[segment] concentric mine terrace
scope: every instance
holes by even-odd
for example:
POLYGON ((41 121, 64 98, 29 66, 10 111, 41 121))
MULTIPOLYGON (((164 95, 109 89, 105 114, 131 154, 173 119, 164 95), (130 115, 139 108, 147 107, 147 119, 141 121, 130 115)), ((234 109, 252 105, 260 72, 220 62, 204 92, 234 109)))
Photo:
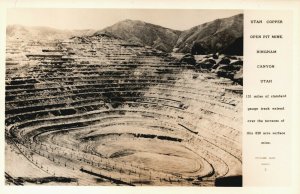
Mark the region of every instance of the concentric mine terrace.
MULTIPOLYGON (((74 37, 63 41, 34 41, 12 40, 7 41, 6 84, 6 130, 6 179, 8 184, 18 184, 119 185, 185 185, 214 186, 216 178, 242 175, 242 151, 241 147, 242 125, 242 86, 234 80, 221 75, 226 71, 219 68, 211 70, 197 67, 181 60, 176 56, 156 50, 150 47, 142 47, 103 33, 91 36, 74 37)), ((211 60, 212 56, 196 56, 196 61, 211 60)), ((222 63, 221 54, 215 63, 222 63)))

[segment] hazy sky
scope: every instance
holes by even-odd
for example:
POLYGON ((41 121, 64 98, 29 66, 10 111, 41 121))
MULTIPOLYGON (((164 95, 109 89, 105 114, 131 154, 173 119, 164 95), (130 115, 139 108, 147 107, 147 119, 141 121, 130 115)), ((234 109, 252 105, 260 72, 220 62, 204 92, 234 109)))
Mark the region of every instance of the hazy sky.
POLYGON ((243 12, 240 10, 184 10, 142 9, 62 9, 28 9, 7 9, 7 25, 18 24, 29 26, 46 26, 63 29, 102 29, 124 19, 140 20, 170 28, 180 30, 185 30, 197 25, 214 20, 215 19, 229 17, 243 12))

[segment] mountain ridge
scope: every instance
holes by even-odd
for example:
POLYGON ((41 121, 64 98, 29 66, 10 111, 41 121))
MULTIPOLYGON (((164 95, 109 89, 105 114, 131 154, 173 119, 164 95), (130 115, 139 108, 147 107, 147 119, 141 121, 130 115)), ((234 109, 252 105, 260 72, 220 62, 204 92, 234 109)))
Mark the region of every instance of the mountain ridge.
POLYGON ((107 32, 125 40, 142 45, 150 46, 156 49, 171 53, 174 50, 178 52, 197 54, 220 53, 242 55, 243 53, 243 30, 243 14, 238 14, 230 17, 218 19, 198 25, 183 31, 175 30, 157 25, 138 20, 131 20, 127 19, 116 23, 97 32, 94 34, 107 32))
POLYGON ((12 25, 8 25, 6 28, 6 34, 8 38, 22 39, 35 40, 45 39, 48 40, 61 39, 65 39, 69 38, 73 36, 77 36, 90 35, 94 34, 96 30, 89 29, 77 30, 65 30, 51 27, 43 26, 27 26, 16 24, 12 25))
POLYGON ((144 46, 150 46, 156 49, 166 52, 177 52, 197 54, 220 53, 242 55, 243 53, 243 14, 239 14, 230 17, 218 19, 198 25, 184 31, 176 30, 138 20, 125 19, 100 30, 64 30, 48 27, 27 27, 19 25, 7 26, 6 32, 9 38, 18 37, 30 39, 37 39, 41 38, 50 40, 55 39, 66 39, 75 36, 91 36, 103 33, 107 33, 132 43, 144 46))

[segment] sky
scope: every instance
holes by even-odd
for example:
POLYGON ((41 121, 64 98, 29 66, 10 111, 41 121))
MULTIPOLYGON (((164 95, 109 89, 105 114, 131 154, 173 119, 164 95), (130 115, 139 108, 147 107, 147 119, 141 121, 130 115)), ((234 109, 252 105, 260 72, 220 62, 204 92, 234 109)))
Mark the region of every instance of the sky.
POLYGON ((84 8, 86 9, 67 8, 69 9, 61 8, 52 9, 40 8, 19 8, 15 9, 7 9, 7 24, 10 25, 16 24, 28 26, 46 26, 55 28, 72 30, 79 29, 92 29, 99 30, 125 19, 139 20, 169 28, 177 30, 186 30, 194 26, 220 18, 226 18, 243 12, 240 10, 182 10, 184 9, 179 10, 147 9, 92 9, 84 8))

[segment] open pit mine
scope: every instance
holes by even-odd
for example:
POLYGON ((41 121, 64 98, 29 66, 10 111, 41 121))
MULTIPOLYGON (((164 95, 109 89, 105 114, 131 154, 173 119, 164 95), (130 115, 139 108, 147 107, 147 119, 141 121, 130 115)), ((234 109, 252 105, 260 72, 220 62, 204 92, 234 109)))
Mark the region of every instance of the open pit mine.
POLYGON ((118 185, 139 186, 143 185, 186 186, 217 186, 227 178, 242 177, 242 56, 217 54, 193 55, 189 54, 180 56, 149 47, 131 43, 107 33, 98 33, 93 35, 77 36, 62 40, 27 40, 7 39, 5 109, 5 169, 6 185, 118 185))

